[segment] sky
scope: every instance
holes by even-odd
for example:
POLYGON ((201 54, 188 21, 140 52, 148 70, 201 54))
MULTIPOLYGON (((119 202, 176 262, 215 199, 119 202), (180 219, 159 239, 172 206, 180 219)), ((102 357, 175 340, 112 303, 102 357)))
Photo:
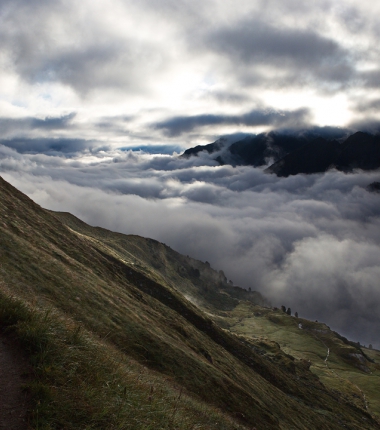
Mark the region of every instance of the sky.
POLYGON ((264 173, 262 168, 219 166, 205 154, 185 160, 177 156, 187 148, 212 142, 224 135, 331 126, 353 131, 379 129, 380 90, 379 5, 365 0, 303 2, 295 0, 159 0, 84 0, 80 2, 54 0, 0 0, 0 175, 47 209, 70 211, 88 223, 123 232, 152 237, 185 254, 210 262, 216 270, 222 269, 235 284, 259 290, 277 306, 283 304, 307 318, 319 319, 353 340, 380 346, 380 286, 379 195, 366 192, 367 184, 380 180, 380 172, 347 174, 335 171, 315 175, 280 178, 264 173))

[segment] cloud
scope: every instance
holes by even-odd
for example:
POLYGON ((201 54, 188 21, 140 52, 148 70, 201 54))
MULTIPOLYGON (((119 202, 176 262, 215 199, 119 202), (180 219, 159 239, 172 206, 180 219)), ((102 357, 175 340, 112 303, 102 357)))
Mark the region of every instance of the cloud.
POLYGON ((14 118, 0 118, 0 129, 3 137, 8 134, 20 134, 24 132, 30 132, 33 130, 37 129, 49 131, 54 130, 59 130, 68 129, 72 120, 76 117, 76 113, 75 112, 57 117, 48 116, 42 119, 34 117, 14 118))
POLYGON ((96 146, 98 151, 100 147, 105 148, 101 142, 89 141, 84 139, 64 138, 13 138, 11 139, 4 139, 0 140, 0 144, 10 148, 14 149, 20 153, 39 154, 48 154, 61 155, 65 154, 67 156, 71 154, 79 153, 90 149, 95 150, 96 146))
POLYGON ((378 111, 380 107, 380 99, 377 99, 373 100, 363 100, 356 104, 356 110, 360 112, 370 113, 378 111))
POLYGON ((53 129, 59 129, 66 128, 67 124, 77 115, 74 112, 69 114, 58 117, 47 117, 44 119, 33 118, 31 122, 31 128, 41 128, 50 130, 53 129))
POLYGON ((244 65, 253 72, 252 65, 256 68, 261 65, 276 68, 277 72, 273 80, 273 74, 268 70, 267 74, 256 75, 260 82, 277 80, 282 85, 297 85, 294 78, 301 84, 312 79, 317 81, 344 84, 349 81, 355 73, 349 60, 349 52, 335 40, 324 36, 307 28, 286 27, 276 24, 276 26, 263 22, 259 17, 245 20, 232 26, 218 28, 207 36, 210 46, 223 56, 227 56, 238 71, 244 65))
POLYGON ((178 145, 139 145, 134 147, 120 148, 118 149, 124 150, 141 151, 146 152, 150 154, 172 154, 176 151, 178 153, 182 151, 182 148, 178 145))
POLYGON ((255 126, 261 125, 282 126, 299 126, 304 125, 308 121, 309 113, 307 108, 302 108, 295 111, 288 111, 282 112, 271 110, 266 110, 256 109, 241 115, 227 115, 207 114, 191 116, 181 116, 173 117, 163 121, 154 124, 154 128, 164 130, 165 134, 169 136, 177 136, 201 127, 218 125, 255 126))
MULTIPOLYGON (((274 275, 273 285, 280 290, 285 289, 292 299, 293 309, 302 314, 303 309, 310 308, 310 303, 314 303, 313 316, 328 321, 333 326, 338 327, 341 334, 348 335, 356 341, 373 332, 373 327, 379 324, 377 313, 380 305, 380 296, 376 281, 380 274, 379 262, 376 254, 379 250, 377 244, 351 238, 339 239, 333 236, 322 234, 315 238, 306 238, 296 243, 293 252, 287 256, 280 269, 274 275)), ((369 335, 366 340, 371 343, 369 335)))
POLYGON ((228 277, 241 286, 259 290, 277 306, 284 304, 304 317, 324 321, 334 329, 354 340, 376 345, 380 319, 377 311, 380 301, 378 282, 380 262, 380 216, 379 195, 365 191, 365 187, 371 182, 380 180, 380 172, 364 172, 350 175, 335 171, 312 175, 297 175, 285 179, 266 174, 259 168, 219 166, 205 154, 190 159, 128 151, 107 151, 64 159, 60 156, 37 154, 22 154, 0 145, 0 165, 3 176, 43 206, 55 210, 70 211, 92 225, 98 225, 117 231, 154 238, 169 245, 180 252, 210 262, 215 269, 223 269, 228 277))
MULTIPOLYGON (((350 128, 362 131, 365 131, 374 134, 378 134, 380 131, 380 118, 379 118, 375 115, 369 115, 365 117, 359 117, 355 120, 353 121, 349 124, 350 128)), ((368 109, 371 110, 373 109, 368 109)))
POLYGON ((360 73, 359 78, 360 79, 361 79, 364 84, 364 86, 371 89, 372 88, 378 88, 378 87, 380 83, 380 69, 375 69, 377 70, 373 70, 360 73))
POLYGON ((210 91, 205 93, 204 97, 207 98, 215 98, 218 102, 227 103, 232 103, 238 105, 244 104, 246 102, 252 102, 252 98, 245 93, 241 93, 233 91, 226 91, 221 90, 217 91, 210 91))
POLYGON ((205 143, 209 136, 236 131, 238 127, 255 128, 255 132, 267 130, 270 126, 281 127, 308 120, 305 108, 323 124, 344 126, 355 111, 351 102, 357 95, 356 90, 372 88, 377 98, 379 54, 376 49, 378 21, 376 13, 369 14, 367 2, 342 4, 327 0, 305 5, 298 1, 255 1, 241 0, 238 7, 231 1, 162 1, 159 5, 151 0, 137 2, 116 0, 92 2, 84 0, 79 4, 73 0, 51 2, 47 1, 3 0, 0 5, 0 37, 2 41, 0 77, 4 84, 0 91, 0 115, 4 117, 22 117, 37 120, 22 125, 21 129, 29 128, 40 137, 51 138, 49 131, 63 130, 58 137, 102 140, 116 147, 137 147, 140 143, 165 145, 170 137, 175 145, 205 143), (338 96, 333 113, 326 115, 326 94, 338 96), (68 112, 77 112, 77 117, 64 120, 68 112))
POLYGON ((158 46, 152 38, 140 37, 136 36, 129 25, 133 19, 124 8, 119 5, 117 1, 113 1, 113 7, 107 10, 102 4, 88 6, 85 1, 80 7, 73 7, 75 2, 27 2, 19 0, 14 2, 5 1, 2 5, 2 14, 0 32, 3 54, 9 66, 24 80, 32 85, 47 82, 54 84, 59 83, 70 87, 83 98, 93 91, 116 91, 122 89, 129 93, 144 92, 146 88, 146 78, 165 69, 165 50, 158 46), (119 16, 114 15, 114 29, 109 23, 110 16, 119 12, 119 16), (124 32, 119 25, 124 18, 124 32))
POLYGON ((255 20, 240 23, 240 25, 230 28, 220 29, 209 36, 211 43, 219 50, 230 55, 244 63, 251 63, 257 61, 263 61, 283 63, 294 63, 302 66, 317 65, 321 62, 335 63, 338 58, 345 57, 346 53, 339 46, 335 41, 321 36, 309 30, 278 28, 267 25, 260 21, 255 20))

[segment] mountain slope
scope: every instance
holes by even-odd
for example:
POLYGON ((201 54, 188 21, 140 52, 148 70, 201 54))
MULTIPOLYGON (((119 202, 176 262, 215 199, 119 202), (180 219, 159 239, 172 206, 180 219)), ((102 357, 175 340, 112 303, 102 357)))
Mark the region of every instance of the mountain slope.
POLYGON ((317 138, 298 149, 288 154, 265 170, 269 173, 274 173, 278 176, 284 176, 295 175, 300 173, 309 174, 323 172, 336 165, 340 144, 336 141, 331 141, 321 138, 317 138))
POLYGON ((342 144, 334 140, 330 141, 322 138, 316 139, 301 148, 294 151, 288 154, 265 170, 269 173, 274 173, 278 176, 284 176, 295 175, 301 173, 307 174, 324 172, 333 167, 339 170, 347 172, 351 172, 355 169, 368 170, 374 170, 380 168, 380 138, 363 132, 358 132, 348 137, 342 144))
POLYGON ((321 173, 333 168, 346 172, 351 172, 356 169, 367 170, 374 170, 380 168, 380 137, 362 132, 358 132, 353 134, 340 143, 344 135, 335 133, 319 135, 317 131, 310 130, 293 135, 286 133, 272 132, 246 137, 229 145, 221 145, 220 140, 208 145, 187 149, 183 155, 187 157, 196 155, 205 150, 213 159, 221 164, 246 165, 255 167, 262 166, 272 163, 265 171, 271 173, 284 177, 301 173, 306 174, 321 173), (339 142, 332 137, 335 135, 340 138, 339 142))
POLYGON ((255 344, 221 328, 224 319, 244 302, 253 305, 263 299, 257 294, 245 293, 228 285, 223 274, 214 271, 206 264, 181 256, 158 242, 133 236, 126 236, 88 226, 68 214, 55 214, 40 207, 0 178, 0 320, 25 346, 35 373, 30 387, 36 400, 32 418, 37 428, 85 428, 118 428, 242 428, 277 429, 282 428, 317 429, 339 429, 343 424, 355 429, 380 427, 367 411, 358 407, 338 392, 327 389, 302 360, 292 360, 279 349, 276 362, 256 348, 255 344), (104 403, 110 404, 104 411, 97 410, 104 403), (130 401, 136 394, 138 403, 130 401), (69 405, 64 412, 62 404, 69 405))
POLYGON ((275 132, 269 132, 256 135, 249 135, 228 144, 227 139, 221 138, 213 143, 206 145, 199 145, 193 148, 187 149, 181 156, 187 158, 191 156, 195 156, 204 151, 221 164, 244 165, 251 165, 255 167, 265 165, 271 160, 275 161, 306 144, 311 138, 307 136, 296 136, 275 132))
POLYGON ((266 165, 270 159, 277 160, 289 153, 296 150, 304 145, 308 142, 308 138, 301 136, 293 136, 272 132, 268 133, 263 133, 253 137, 248 137, 233 144, 228 148, 230 153, 235 156, 240 164, 247 165, 251 165, 255 167, 266 165))
POLYGON ((337 169, 345 171, 352 171, 353 169, 372 170, 379 168, 380 164, 380 137, 372 135, 368 133, 361 132, 357 132, 346 139, 342 145, 341 152, 336 163, 337 169))

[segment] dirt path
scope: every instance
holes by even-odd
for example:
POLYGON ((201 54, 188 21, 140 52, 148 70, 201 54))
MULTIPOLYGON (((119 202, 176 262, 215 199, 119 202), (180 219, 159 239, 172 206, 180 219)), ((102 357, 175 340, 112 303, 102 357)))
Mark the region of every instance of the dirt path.
POLYGON ((327 349, 327 354, 325 360, 324 358, 325 365, 330 372, 334 374, 337 378, 345 381, 349 381, 352 385, 356 387, 356 389, 360 392, 363 402, 365 409, 368 410, 368 403, 365 394, 360 388, 359 386, 350 381, 343 378, 333 369, 329 366, 328 361, 330 353, 330 349, 329 349, 324 341, 314 334, 313 336, 321 342, 327 349))
POLYGON ((5 337, 0 331, 0 430, 26 430, 30 428, 27 422, 27 412, 29 405, 29 400, 27 395, 22 388, 26 381, 28 370, 28 366, 18 345, 9 337, 5 337))

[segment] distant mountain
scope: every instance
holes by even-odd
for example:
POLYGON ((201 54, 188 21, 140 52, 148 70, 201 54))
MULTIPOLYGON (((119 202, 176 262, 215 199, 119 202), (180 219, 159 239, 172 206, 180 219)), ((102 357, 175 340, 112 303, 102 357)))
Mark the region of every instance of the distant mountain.
POLYGON ((195 147, 190 148, 184 151, 184 153, 180 156, 183 158, 188 158, 191 156, 198 156, 200 152, 205 152, 209 154, 213 154, 219 151, 227 149, 230 145, 247 137, 247 133, 236 133, 230 135, 221 137, 214 142, 206 145, 198 145, 195 147))
POLYGON ((366 187, 368 191, 378 193, 380 193, 380 182, 379 182, 376 181, 371 183, 366 187))
POLYGON ((25 371, 25 388, 30 397, 29 420, 32 428, 67 429, 165 429, 248 430, 253 428, 269 430, 292 429, 380 429, 379 352, 353 343, 333 332, 323 323, 312 322, 271 307, 259 293, 234 286, 221 271, 216 271, 207 263, 180 254, 158 241, 134 235, 125 235, 88 225, 72 215, 45 210, 0 178, 0 344, 3 349, 7 339, 17 342, 29 366, 25 371))
POLYGON ((277 160, 292 151, 300 147, 308 142, 308 137, 300 136, 294 136, 287 134, 283 134, 275 132, 263 133, 257 135, 249 135, 235 141, 229 142, 224 138, 219 139, 213 143, 206 145, 199 145, 193 148, 189 148, 183 153, 183 157, 197 156, 200 152, 204 151, 211 155, 217 153, 219 153, 213 158, 221 164, 244 165, 260 166, 268 164, 268 160, 277 160))
POLYGON ((307 174, 324 172, 332 168, 347 172, 351 172, 356 169, 367 170, 374 170, 380 168, 380 137, 362 132, 357 132, 344 139, 337 133, 329 135, 325 133, 318 135, 318 131, 311 130, 296 134, 275 132, 265 133, 253 136, 248 136, 229 145, 221 145, 219 140, 212 144, 191 148, 185 151, 186 156, 197 155, 202 151, 206 151, 212 157, 221 164, 262 166, 272 163, 266 170, 267 173, 274 173, 278 176, 287 176, 302 173, 307 174), (336 135, 340 140, 331 138, 336 135))
POLYGON ((197 156, 200 152, 205 151, 210 154, 211 154, 221 149, 223 145, 223 143, 222 139, 218 139, 218 140, 212 143, 205 145, 198 145, 194 147, 188 149, 183 152, 182 157, 187 158, 188 158, 193 155, 197 156))
POLYGON ((330 141, 323 138, 317 138, 306 144, 294 151, 289 153, 266 169, 266 172, 270 173, 274 173, 278 176, 284 176, 295 175, 300 173, 309 174, 327 171, 329 168, 334 167, 339 153, 340 144, 336 140, 330 141))
POLYGON ((353 169, 370 170, 378 169, 380 166, 380 136, 377 136, 362 132, 357 132, 349 137, 342 143, 340 152, 336 160, 336 166, 338 170, 347 171, 352 171, 353 169))
POLYGON ((307 174, 324 172, 332 168, 346 172, 351 172, 356 169, 365 170, 374 170, 380 168, 380 137, 362 132, 358 132, 348 137, 342 144, 335 140, 331 141, 322 138, 316 139, 295 151, 291 152, 268 168, 265 172, 274 173, 278 176, 284 176, 295 175, 301 173, 307 174))

